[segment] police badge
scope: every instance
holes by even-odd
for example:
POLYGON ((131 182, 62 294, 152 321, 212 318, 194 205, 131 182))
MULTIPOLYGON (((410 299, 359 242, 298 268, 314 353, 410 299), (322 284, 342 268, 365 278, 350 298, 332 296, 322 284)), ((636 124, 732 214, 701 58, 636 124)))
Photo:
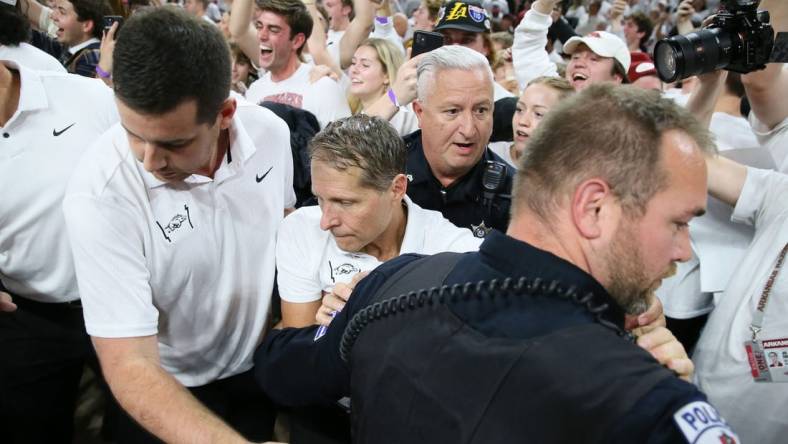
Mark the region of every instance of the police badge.
POLYGON ((485 223, 482 219, 482 221, 479 225, 475 225, 471 224, 471 229, 474 236, 478 238, 484 238, 491 230, 491 228, 486 227, 485 223))

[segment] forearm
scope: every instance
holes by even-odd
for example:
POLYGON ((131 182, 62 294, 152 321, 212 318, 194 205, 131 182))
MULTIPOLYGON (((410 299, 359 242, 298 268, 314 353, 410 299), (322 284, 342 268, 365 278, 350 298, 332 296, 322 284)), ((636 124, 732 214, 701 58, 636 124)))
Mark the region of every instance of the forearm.
POLYGON ((542 13, 535 7, 541 2, 537 2, 533 8, 527 12, 524 18, 515 31, 512 52, 512 61, 520 88, 524 90, 530 81, 540 76, 558 77, 556 66, 550 59, 545 49, 548 29, 552 23, 549 13, 542 13))
POLYGON ((348 27, 340 42, 340 67, 345 70, 350 65, 353 55, 358 47, 368 36, 372 27, 375 10, 370 0, 354 0, 354 6, 355 16, 348 27))
POLYGON ((326 32, 319 18, 319 12, 313 2, 308 0, 305 4, 308 11, 313 20, 313 29, 311 35, 307 41, 307 45, 309 52, 313 59, 315 65, 324 65, 328 67, 339 76, 343 75, 341 70, 327 49, 326 32))
POLYGON ((369 107, 364 110, 364 114, 379 117, 388 121, 396 115, 399 110, 393 103, 385 93, 369 107))
POLYGON ((43 6, 35 0, 19 0, 21 10, 25 15, 30 23, 35 29, 39 29, 40 18, 43 10, 43 6))
POLYGON ((298 328, 311 326, 316 324, 316 315, 321 305, 321 299, 315 301, 300 303, 289 302, 283 299, 281 304, 282 318, 281 328, 290 328, 288 327, 298 328))
POLYGON ((719 71, 701 75, 700 78, 699 86, 695 88, 691 95, 687 104, 687 108, 700 122, 705 128, 709 128, 715 106, 723 90, 727 76, 727 71, 719 71))
POLYGON ((735 206, 744 186, 747 176, 747 171, 746 167, 722 156, 715 155, 706 157, 706 161, 708 172, 708 189, 710 194, 716 198, 732 206, 735 206))
POLYGON ((230 17, 229 28, 231 37, 241 50, 250 60, 256 68, 259 63, 259 44, 255 29, 252 23, 253 2, 249 0, 236 0, 232 6, 232 11, 230 17))
POLYGON ((162 368, 157 359, 149 355, 108 351, 106 341, 122 341, 126 339, 94 339, 104 375, 115 397, 124 410, 147 430, 165 442, 191 444, 206 443, 247 443, 244 439, 192 396, 190 392, 162 368))

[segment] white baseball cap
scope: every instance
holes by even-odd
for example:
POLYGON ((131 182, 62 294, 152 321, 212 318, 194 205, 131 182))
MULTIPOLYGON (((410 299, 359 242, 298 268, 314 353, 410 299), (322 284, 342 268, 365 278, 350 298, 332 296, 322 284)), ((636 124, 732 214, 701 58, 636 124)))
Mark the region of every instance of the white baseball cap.
POLYGON ((569 39, 563 47, 563 51, 567 54, 571 54, 575 52, 579 44, 584 44, 596 54, 603 57, 615 58, 623 67, 624 71, 628 71, 631 63, 631 55, 624 41, 614 34, 604 31, 594 31, 583 37, 573 37, 569 39))
POLYGON ((14 6, 16 5, 17 0, 0 0, 0 3, 4 3, 9 5, 14 6))

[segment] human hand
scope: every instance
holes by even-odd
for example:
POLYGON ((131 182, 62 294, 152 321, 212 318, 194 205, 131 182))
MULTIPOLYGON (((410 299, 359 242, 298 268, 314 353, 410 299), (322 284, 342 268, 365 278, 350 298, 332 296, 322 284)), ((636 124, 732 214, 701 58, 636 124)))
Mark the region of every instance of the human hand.
POLYGON ((561 3, 558 3, 553 6, 552 12, 550 14, 553 23, 554 23, 558 20, 559 20, 562 15, 562 7, 561 3))
POLYGON ((119 25, 119 22, 114 22, 110 28, 104 31, 102 37, 100 45, 100 56, 98 64, 100 69, 107 73, 112 73, 113 66, 112 62, 115 44, 115 35, 119 25))
POLYGON ((13 303, 11 297, 8 293, 0 291, 0 312, 14 312, 17 308, 16 304, 13 303))
POLYGON ((551 15, 555 7, 560 4, 561 0, 538 0, 532 4, 531 8, 540 13, 545 14, 549 14, 551 15))
POLYGON ((692 0, 683 0, 677 8, 676 13, 676 20, 677 24, 687 22, 691 22, 691 18, 696 11, 692 5, 692 0))
POLYGON ((610 21, 619 21, 623 16, 627 8, 628 4, 627 0, 615 0, 610 10, 610 21))
POLYGON ((324 77, 328 77, 335 81, 338 81, 338 75, 329 67, 325 65, 316 65, 310 70, 309 77, 310 84, 314 83, 324 77))
POLYGON ((358 282, 370 273, 367 271, 355 275, 349 283, 337 283, 330 292, 326 293, 323 297, 321 306, 316 315, 316 320, 319 325, 329 325, 333 319, 336 313, 342 310, 349 299, 352 292, 358 282))
POLYGON ((694 371, 694 364, 688 356, 683 346, 667 328, 660 326, 654 327, 641 327, 634 330, 637 337, 637 345, 650 353, 660 364, 677 373, 680 378, 690 382, 694 371))
POLYGON ((629 330, 633 330, 639 327, 666 327, 666 320, 664 314, 663 306, 660 300, 654 295, 652 295, 652 302, 649 309, 637 316, 629 315, 625 316, 625 329, 629 330))
POLYGON ((405 106, 417 98, 417 70, 419 61, 423 58, 424 54, 420 54, 406 61, 399 69, 395 81, 391 86, 396 96, 400 106, 405 106))

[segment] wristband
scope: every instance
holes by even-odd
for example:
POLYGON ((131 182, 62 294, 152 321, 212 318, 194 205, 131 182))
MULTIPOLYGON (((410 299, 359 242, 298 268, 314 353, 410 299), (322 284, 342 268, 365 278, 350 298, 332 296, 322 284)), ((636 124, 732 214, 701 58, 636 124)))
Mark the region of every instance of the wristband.
POLYGON ((112 77, 111 73, 107 72, 100 68, 101 67, 97 64, 95 67, 95 71, 99 77, 105 79, 109 79, 112 77))
POLYGON ((390 100, 395 107, 399 108, 400 104, 398 102, 396 95, 393 90, 392 88, 388 88, 387 95, 390 100))
POLYGON ((375 19, 376 22, 381 25, 387 25, 389 22, 389 17, 385 16, 376 16, 375 19))

